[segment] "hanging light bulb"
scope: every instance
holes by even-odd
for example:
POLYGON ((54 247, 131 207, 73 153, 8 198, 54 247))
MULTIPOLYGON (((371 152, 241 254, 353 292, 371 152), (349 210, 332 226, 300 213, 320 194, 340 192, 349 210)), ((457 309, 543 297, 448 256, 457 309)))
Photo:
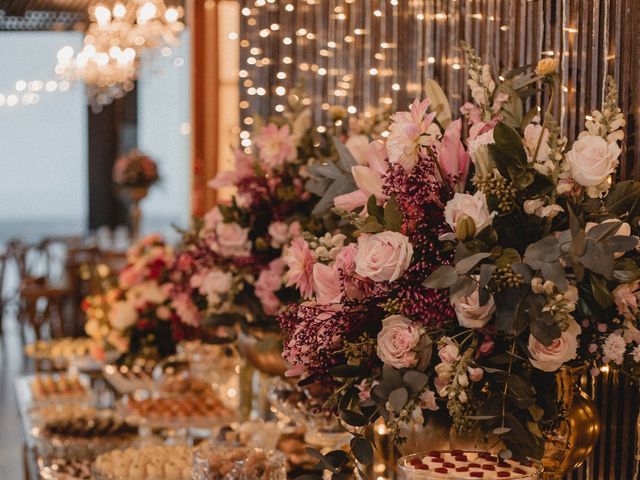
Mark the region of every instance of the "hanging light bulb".
POLYGON ((105 6, 100 4, 95 7, 94 14, 97 24, 102 27, 106 27, 109 23, 111 19, 111 11, 105 6))

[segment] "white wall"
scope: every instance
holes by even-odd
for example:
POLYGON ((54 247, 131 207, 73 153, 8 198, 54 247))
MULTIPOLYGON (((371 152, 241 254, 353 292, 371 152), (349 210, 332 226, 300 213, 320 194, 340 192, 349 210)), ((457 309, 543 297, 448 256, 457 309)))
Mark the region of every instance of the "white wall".
POLYGON ((138 147, 158 162, 161 178, 160 183, 153 187, 148 197, 142 205, 143 211, 143 229, 147 231, 160 230, 164 233, 169 233, 171 223, 184 227, 188 225, 190 220, 190 210, 191 166, 189 125, 190 119, 190 66, 189 39, 188 32, 183 32, 181 45, 173 48, 172 54, 167 57, 157 54, 151 59, 146 58, 138 83, 138 147))
MULTIPOLYGON (((76 233, 85 227, 87 212, 87 109, 83 86, 72 86, 70 90, 63 92, 57 90, 51 93, 42 90, 38 92, 39 102, 33 105, 0 106, 0 242, 7 231, 15 235, 29 235, 35 227, 43 233, 76 233)), ((0 32, 0 95, 17 94, 20 98, 25 92, 16 92, 16 81, 44 80, 55 80, 56 53, 63 45, 70 45, 77 49, 82 40, 81 35, 74 32, 0 32)))

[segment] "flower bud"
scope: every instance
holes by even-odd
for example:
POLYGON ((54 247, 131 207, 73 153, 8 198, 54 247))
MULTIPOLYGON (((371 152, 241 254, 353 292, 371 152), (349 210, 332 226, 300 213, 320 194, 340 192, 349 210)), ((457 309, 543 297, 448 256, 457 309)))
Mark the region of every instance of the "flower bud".
POLYGON ((539 61, 536 67, 535 72, 537 75, 542 76, 551 75, 557 71, 558 65, 558 60, 554 58, 544 58, 539 61))
POLYGON ((458 220, 456 226, 456 236, 459 241, 463 241, 468 240, 473 238, 476 232, 476 228, 474 220, 466 215, 462 215, 458 220))

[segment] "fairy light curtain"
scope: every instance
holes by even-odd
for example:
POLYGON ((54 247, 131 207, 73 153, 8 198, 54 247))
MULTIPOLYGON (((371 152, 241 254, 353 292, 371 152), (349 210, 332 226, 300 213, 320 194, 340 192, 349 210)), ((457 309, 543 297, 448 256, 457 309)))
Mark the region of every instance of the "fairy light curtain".
MULTIPOLYGON (((256 113, 266 116, 283 110, 287 92, 294 87, 301 87, 314 105, 317 125, 327 124, 329 108, 337 104, 352 113, 387 105, 396 109, 405 107, 411 99, 424 95, 424 79, 435 78, 449 94, 453 107, 459 107, 466 99, 464 57, 459 45, 461 39, 467 40, 485 60, 490 60, 502 70, 536 61, 544 55, 561 58, 562 94, 557 103, 570 139, 581 129, 585 118, 601 101, 603 80, 607 74, 613 74, 619 83, 621 107, 628 117, 626 150, 621 171, 625 177, 640 177, 640 163, 636 162, 640 140, 637 116, 640 111, 640 4, 638 0, 241 0, 241 27, 238 38, 241 54, 240 64, 242 128, 248 130, 253 122, 250 116, 256 113)), ((247 131, 241 135, 248 147, 249 135, 247 131)))

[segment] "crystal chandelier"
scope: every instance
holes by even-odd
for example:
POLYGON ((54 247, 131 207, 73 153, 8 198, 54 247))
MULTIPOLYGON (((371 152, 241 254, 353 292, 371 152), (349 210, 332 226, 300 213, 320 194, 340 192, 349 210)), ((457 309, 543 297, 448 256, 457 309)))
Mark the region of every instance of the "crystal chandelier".
POLYGON ((90 23, 85 34, 83 49, 76 53, 71 46, 63 47, 58 53, 58 62, 55 73, 68 80, 81 81, 86 84, 90 102, 95 108, 107 104, 133 89, 139 66, 142 53, 166 45, 175 45, 179 43, 179 35, 184 29, 184 24, 181 20, 184 14, 182 7, 167 7, 163 0, 130 0, 126 3, 117 2, 110 8, 101 3, 89 8, 90 23))

